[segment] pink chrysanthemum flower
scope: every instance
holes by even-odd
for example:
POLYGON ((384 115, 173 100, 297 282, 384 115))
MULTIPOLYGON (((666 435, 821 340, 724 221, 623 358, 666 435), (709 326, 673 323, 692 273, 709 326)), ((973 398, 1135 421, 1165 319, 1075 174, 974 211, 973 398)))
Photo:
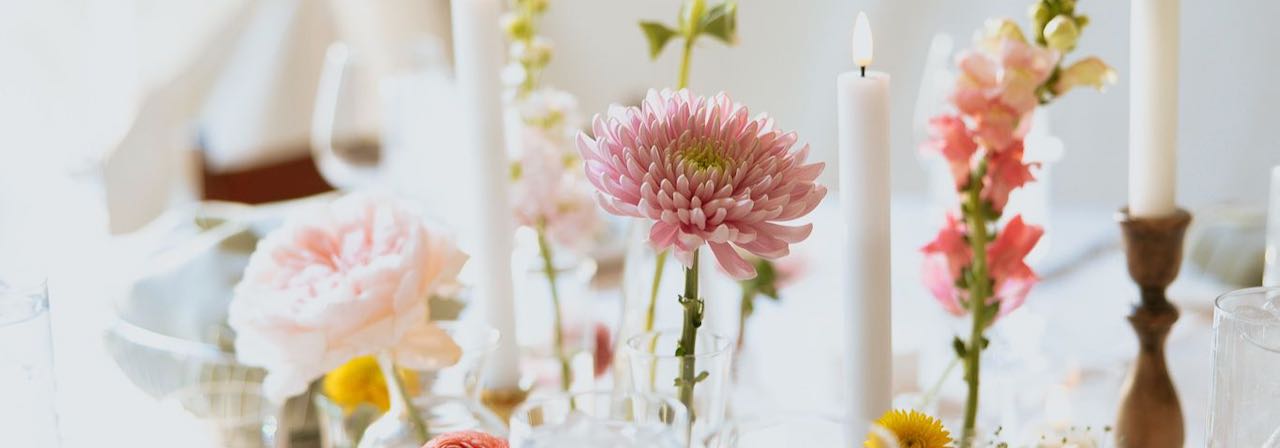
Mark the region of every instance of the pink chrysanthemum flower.
POLYGON ((657 250, 673 249, 679 261, 690 267, 694 250, 707 243, 723 270, 738 280, 755 276, 755 268, 734 250, 733 245, 769 260, 789 254, 789 245, 806 239, 811 231, 811 224, 797 225, 781 224, 805 216, 817 206, 828 190, 814 181, 824 169, 824 163, 807 164, 808 145, 792 150, 797 140, 795 133, 779 131, 768 116, 749 117, 747 108, 723 94, 707 99, 686 91, 650 91, 640 107, 612 107, 606 116, 597 115, 593 121, 594 138, 580 133, 577 144, 585 162, 588 178, 599 191, 598 202, 611 214, 651 219, 650 243, 657 250))

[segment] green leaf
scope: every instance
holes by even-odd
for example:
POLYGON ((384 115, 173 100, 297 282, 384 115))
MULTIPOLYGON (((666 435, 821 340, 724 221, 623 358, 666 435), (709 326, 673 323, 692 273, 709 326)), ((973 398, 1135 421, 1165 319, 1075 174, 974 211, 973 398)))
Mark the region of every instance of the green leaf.
POLYGON ((700 25, 701 31, 714 37, 728 45, 736 45, 738 38, 736 31, 736 1, 729 0, 719 4, 708 10, 700 25))
POLYGON ((666 45, 672 38, 676 36, 676 31, 661 23, 648 21, 641 21, 639 24, 642 29, 649 44, 650 54, 651 58, 655 59, 659 56, 666 45))
POLYGON ((952 345, 957 357, 962 359, 966 357, 967 351, 964 343, 959 337, 955 337, 952 342, 952 345))

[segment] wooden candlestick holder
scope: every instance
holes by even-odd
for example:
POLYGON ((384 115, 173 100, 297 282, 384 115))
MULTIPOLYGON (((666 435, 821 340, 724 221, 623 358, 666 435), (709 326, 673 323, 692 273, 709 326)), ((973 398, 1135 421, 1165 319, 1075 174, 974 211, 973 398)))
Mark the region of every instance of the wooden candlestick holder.
POLYGON ((1177 393, 1167 368, 1164 348, 1168 334, 1179 316, 1178 310, 1167 300, 1166 289, 1177 277, 1182 259, 1182 250, 1185 232, 1191 220, 1191 214, 1181 209, 1169 217, 1153 218, 1130 217, 1127 208, 1120 211, 1117 218, 1121 226, 1129 273, 1140 289, 1141 299, 1134 306, 1128 318, 1139 340, 1139 352, 1124 384, 1115 429, 1117 446, 1123 448, 1179 448, 1184 446, 1184 422, 1177 393))

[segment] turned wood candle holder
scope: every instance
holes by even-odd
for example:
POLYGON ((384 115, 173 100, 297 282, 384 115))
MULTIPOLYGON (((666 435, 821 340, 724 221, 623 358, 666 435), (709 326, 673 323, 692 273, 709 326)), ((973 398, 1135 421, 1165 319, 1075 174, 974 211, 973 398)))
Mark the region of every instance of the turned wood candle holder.
POLYGON ((1120 211, 1117 218, 1121 226, 1129 274, 1140 289, 1140 301, 1135 304, 1128 318, 1138 338, 1139 352, 1124 384, 1115 429, 1116 445, 1123 448, 1179 448, 1184 446, 1184 422, 1179 400, 1165 361, 1164 345, 1171 328, 1179 316, 1178 310, 1167 300, 1166 289, 1177 277, 1182 259, 1182 250, 1185 232, 1191 220, 1191 214, 1180 209, 1168 217, 1152 218, 1137 218, 1130 216, 1126 207, 1120 211))

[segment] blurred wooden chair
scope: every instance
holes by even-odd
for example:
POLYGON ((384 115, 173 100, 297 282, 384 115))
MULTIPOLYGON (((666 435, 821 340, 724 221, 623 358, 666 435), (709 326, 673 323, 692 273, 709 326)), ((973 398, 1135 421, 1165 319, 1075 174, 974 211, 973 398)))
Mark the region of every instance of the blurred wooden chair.
POLYGON ((200 172, 200 186, 203 200, 217 200, 256 204, 295 199, 334 190, 321 176, 309 149, 294 149, 287 152, 302 155, 282 160, 233 171, 219 172, 212 171, 208 163, 201 163, 200 172))

